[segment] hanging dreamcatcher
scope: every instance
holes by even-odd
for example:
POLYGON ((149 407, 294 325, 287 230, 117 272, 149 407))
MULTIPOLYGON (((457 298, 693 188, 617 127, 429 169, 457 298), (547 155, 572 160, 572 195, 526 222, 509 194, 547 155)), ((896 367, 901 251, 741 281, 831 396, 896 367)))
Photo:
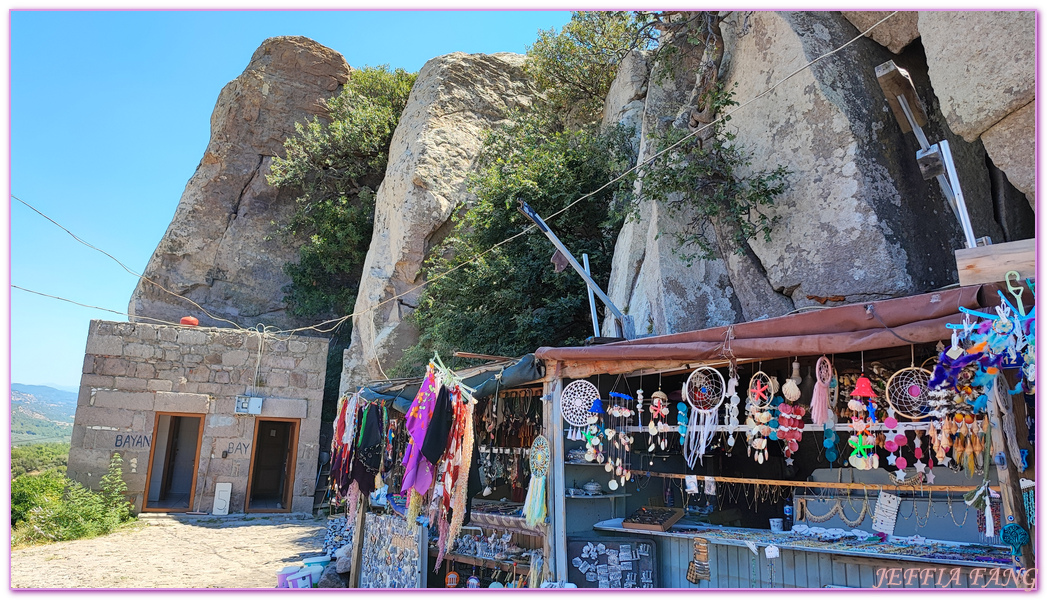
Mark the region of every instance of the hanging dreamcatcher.
POLYGON ((725 383, 722 375, 717 370, 710 367, 699 367, 690 374, 683 387, 683 398, 689 406, 689 418, 685 431, 686 443, 683 444, 684 456, 689 468, 693 469, 695 460, 701 461, 718 423, 718 410, 726 395, 725 383))
POLYGON ((545 521, 546 515, 546 477, 548 472, 550 459, 550 448, 548 440, 542 435, 538 435, 532 445, 530 451, 530 463, 531 477, 523 509, 523 514, 528 525, 533 527, 545 521))
POLYGON ((829 386, 833 378, 833 370, 830 361, 824 355, 818 359, 816 366, 816 383, 814 387, 810 409, 812 423, 816 425, 824 425, 829 419, 829 400, 830 390, 829 386))
POLYGON ((747 396, 747 411, 748 415, 746 420, 748 445, 747 453, 762 465, 767 459, 769 454, 767 449, 768 439, 771 433, 770 423, 772 419, 772 399, 774 392, 773 383, 770 377, 761 371, 757 371, 750 380, 747 396))
POLYGON ((571 426, 568 431, 567 440, 578 441, 582 439, 582 429, 588 427, 589 412, 595 401, 599 399, 599 389, 587 380, 577 380, 567 385, 563 390, 560 397, 560 407, 563 418, 571 426))
POLYGON ((886 397, 888 405, 893 408, 896 414, 912 421, 918 421, 928 417, 931 410, 931 400, 929 384, 932 373, 920 367, 916 367, 911 363, 910 367, 902 369, 894 373, 887 382, 886 391, 886 397))

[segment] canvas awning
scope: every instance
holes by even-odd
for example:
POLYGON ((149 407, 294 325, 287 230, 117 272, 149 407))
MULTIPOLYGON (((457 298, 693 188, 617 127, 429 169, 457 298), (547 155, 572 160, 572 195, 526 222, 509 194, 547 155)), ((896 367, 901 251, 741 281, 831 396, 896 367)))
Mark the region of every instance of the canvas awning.
MULTIPOLYGON (((474 398, 481 399, 494 395, 498 390, 516 386, 542 379, 544 375, 544 365, 529 353, 518 360, 497 362, 461 370, 457 372, 466 386, 474 389, 474 398)), ((422 377, 393 383, 372 383, 362 388, 361 393, 364 398, 371 400, 379 399, 392 402, 391 408, 405 414, 421 385, 422 377)))
MULTIPOLYGON (((852 352, 934 342, 951 337, 945 324, 961 322, 960 306, 976 310, 999 305, 998 284, 956 288, 915 296, 827 308, 774 318, 675 334, 659 336, 588 347, 541 347, 534 353, 540 359, 571 364, 611 361, 619 363, 680 363, 719 361, 731 358, 768 359, 852 352)), ((626 368, 610 369, 608 364, 600 373, 626 372, 626 368)), ((1026 303, 1031 302, 1031 294, 1025 294, 1026 303)))

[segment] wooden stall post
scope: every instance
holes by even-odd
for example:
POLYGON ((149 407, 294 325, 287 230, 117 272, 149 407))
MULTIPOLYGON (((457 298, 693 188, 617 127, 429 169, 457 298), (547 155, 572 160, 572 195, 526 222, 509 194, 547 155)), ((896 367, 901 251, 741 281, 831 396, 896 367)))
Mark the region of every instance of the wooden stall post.
POLYGON ((365 494, 361 493, 359 498, 361 499, 356 516, 356 527, 353 538, 352 559, 352 569, 350 574, 349 587, 354 589, 359 587, 362 564, 362 549, 365 532, 364 527, 366 508, 368 502, 368 498, 365 494))
MULTIPOLYGON (((992 398, 988 405, 991 429, 992 445, 992 453, 994 458, 1002 452, 1005 456, 1004 465, 996 465, 1000 487, 1002 513, 1001 526, 1011 522, 1009 517, 1013 516, 1013 522, 1021 526, 1028 532, 1030 531, 1020 485, 1020 474, 1015 463, 1021 457, 1009 457, 1003 426, 1004 420, 1001 411, 1001 405, 1009 409, 1010 398, 1006 391, 1009 387, 1007 378, 1001 375, 996 378, 993 387, 992 398)), ((1034 550, 1031 543, 1023 546, 1020 561, 1025 568, 1035 564, 1034 550)))
POLYGON ((546 559, 552 567, 554 581, 567 581, 567 548, 565 514, 564 449, 563 420, 560 407, 560 398, 563 389, 562 362, 557 361, 553 374, 552 387, 552 413, 549 425, 549 439, 551 447, 550 470, 552 509, 551 529, 548 537, 552 537, 552 555, 546 559))

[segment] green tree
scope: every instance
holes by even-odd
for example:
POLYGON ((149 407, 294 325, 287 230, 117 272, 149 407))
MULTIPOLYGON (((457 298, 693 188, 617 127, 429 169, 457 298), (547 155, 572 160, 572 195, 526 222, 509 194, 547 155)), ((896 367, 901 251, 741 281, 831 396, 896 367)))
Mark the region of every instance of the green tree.
MULTIPOLYGON (((694 136, 684 129, 669 128, 664 134, 654 136, 659 151, 668 150, 642 170, 643 196, 662 202, 673 216, 690 215, 689 227, 675 235, 679 254, 687 261, 750 251, 749 240, 759 235, 768 241, 776 218, 764 212, 785 190, 788 172, 782 165, 770 170, 752 171, 751 166, 751 153, 735 141, 735 136, 726 126, 730 119, 729 115, 712 122, 710 132, 702 137, 694 136), (707 223, 711 223, 715 234, 715 246, 703 233, 707 223)), ((717 84, 699 101, 713 114, 722 114, 723 109, 736 105, 732 92, 717 84)))
POLYGON ((561 30, 540 31, 536 42, 528 48, 526 70, 543 93, 545 101, 553 114, 563 119, 566 124, 588 124, 600 120, 604 100, 623 57, 632 49, 645 45, 649 41, 642 36, 645 29, 636 19, 632 13, 620 11, 573 12, 571 19, 561 30))
POLYGON ((130 518, 133 505, 127 498, 127 485, 123 478, 122 466, 123 460, 119 453, 113 453, 107 472, 100 481, 100 493, 105 511, 122 522, 130 518))
POLYGON ((70 443, 46 443, 12 447, 11 452, 11 473, 12 479, 24 474, 55 468, 61 473, 65 472, 70 447, 70 443))
MULTIPOLYGON (((516 356, 548 344, 577 344, 593 334, 585 284, 571 268, 556 274, 550 260, 555 250, 546 237, 535 230, 502 246, 497 244, 525 230, 531 222, 517 211, 517 200, 525 201, 544 217, 550 217, 582 196, 595 191, 633 164, 632 150, 626 133, 617 128, 600 134, 595 128, 557 132, 540 112, 517 115, 488 136, 470 185, 478 200, 456 220, 455 229, 426 265, 431 273, 444 273, 468 257, 483 253, 480 258, 428 284, 413 317, 421 332, 419 344, 407 351, 395 370, 400 374, 419 373, 434 350, 446 358, 456 350, 516 356)), ((588 254, 596 281, 606 287, 616 236, 622 222, 615 195, 624 191, 614 184, 548 221, 552 229, 575 255, 588 254)))
POLYGON ((296 209, 283 234, 303 240, 298 262, 284 267, 292 282, 285 290, 285 301, 291 314, 309 317, 347 314, 353 309, 361 270, 371 238, 374 212, 374 195, 384 176, 390 142, 417 75, 401 69, 391 70, 386 65, 353 71, 350 79, 338 95, 324 103, 327 118, 296 124, 296 135, 284 141, 285 157, 274 159, 267 181, 275 187, 297 190, 296 209))

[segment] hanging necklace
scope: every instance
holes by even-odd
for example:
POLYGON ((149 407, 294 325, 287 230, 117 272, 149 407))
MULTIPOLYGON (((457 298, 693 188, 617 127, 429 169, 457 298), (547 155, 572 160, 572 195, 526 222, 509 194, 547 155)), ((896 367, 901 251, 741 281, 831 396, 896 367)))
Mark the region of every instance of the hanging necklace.
POLYGON ((926 512, 922 524, 918 512, 916 514, 916 518, 917 528, 922 528, 926 526, 929 522, 932 508, 933 504, 933 494, 929 492, 928 497, 928 507, 926 512))
POLYGON ((957 523, 954 515, 953 506, 953 499, 951 493, 947 492, 948 498, 948 510, 951 518, 954 523, 957 527, 963 527, 969 515, 969 511, 965 509, 964 512, 964 517, 962 523, 957 523))

